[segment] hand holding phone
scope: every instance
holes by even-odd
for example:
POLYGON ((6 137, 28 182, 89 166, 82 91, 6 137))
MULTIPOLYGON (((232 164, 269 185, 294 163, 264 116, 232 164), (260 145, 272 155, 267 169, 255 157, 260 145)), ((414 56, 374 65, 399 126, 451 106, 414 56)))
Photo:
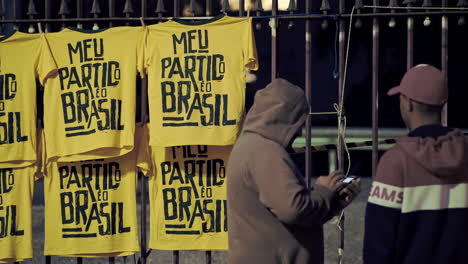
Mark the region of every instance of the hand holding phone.
POLYGON ((338 193, 339 193, 347 186, 353 182, 353 180, 357 179, 358 177, 359 176, 351 175, 347 177, 342 180, 342 184, 343 183, 336 191, 338 193))
POLYGON ((336 191, 342 184, 341 182, 344 176, 342 172, 340 171, 333 171, 327 176, 322 176, 318 177, 315 183, 316 185, 320 185, 328 189, 333 192, 337 192, 336 191))

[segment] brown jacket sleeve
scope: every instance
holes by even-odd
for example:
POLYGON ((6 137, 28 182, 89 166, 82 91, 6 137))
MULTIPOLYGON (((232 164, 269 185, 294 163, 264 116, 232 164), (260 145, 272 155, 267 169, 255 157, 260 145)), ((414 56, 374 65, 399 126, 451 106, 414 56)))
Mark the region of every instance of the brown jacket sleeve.
POLYGON ((249 163, 251 173, 252 181, 259 194, 259 200, 282 222, 289 224, 296 224, 308 225, 326 222, 330 209, 334 193, 324 187, 318 186, 313 190, 307 189, 304 179, 284 149, 279 148, 264 150, 249 163))

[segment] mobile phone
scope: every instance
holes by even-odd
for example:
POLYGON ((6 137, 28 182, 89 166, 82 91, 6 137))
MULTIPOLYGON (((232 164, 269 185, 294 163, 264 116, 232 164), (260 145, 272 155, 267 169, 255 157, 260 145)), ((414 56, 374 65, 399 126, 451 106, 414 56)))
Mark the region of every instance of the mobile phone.
POLYGON ((353 180, 358 178, 359 177, 355 175, 351 175, 342 180, 343 184, 344 185, 342 185, 335 191, 338 193, 342 190, 348 185, 351 183, 352 183, 353 180))

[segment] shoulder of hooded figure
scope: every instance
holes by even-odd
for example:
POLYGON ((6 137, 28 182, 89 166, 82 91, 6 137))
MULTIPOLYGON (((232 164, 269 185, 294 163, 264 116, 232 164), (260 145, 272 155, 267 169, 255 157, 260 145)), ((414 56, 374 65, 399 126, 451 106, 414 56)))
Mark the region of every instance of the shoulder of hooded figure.
POLYGON ((404 166, 404 160, 406 157, 406 153, 397 145, 385 152, 378 162, 376 176, 374 180, 380 182, 391 185, 396 186, 402 187, 403 170, 404 166))

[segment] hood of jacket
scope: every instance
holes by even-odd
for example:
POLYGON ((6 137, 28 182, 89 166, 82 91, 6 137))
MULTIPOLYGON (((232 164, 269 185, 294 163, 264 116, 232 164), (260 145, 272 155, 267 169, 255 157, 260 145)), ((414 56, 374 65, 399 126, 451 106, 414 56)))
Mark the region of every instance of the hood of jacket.
POLYGON ((412 159, 431 173, 440 177, 447 177, 454 175, 466 166, 467 159, 468 145, 463 134, 460 130, 456 129, 448 133, 447 135, 441 136, 436 139, 429 137, 410 137, 406 136, 399 139, 397 145, 412 159))
POLYGON ((291 142, 305 121, 308 111, 308 105, 305 96, 304 91, 300 88, 283 79, 276 79, 255 94, 254 103, 246 117, 243 128, 242 133, 256 133, 281 145, 286 148, 291 142))

